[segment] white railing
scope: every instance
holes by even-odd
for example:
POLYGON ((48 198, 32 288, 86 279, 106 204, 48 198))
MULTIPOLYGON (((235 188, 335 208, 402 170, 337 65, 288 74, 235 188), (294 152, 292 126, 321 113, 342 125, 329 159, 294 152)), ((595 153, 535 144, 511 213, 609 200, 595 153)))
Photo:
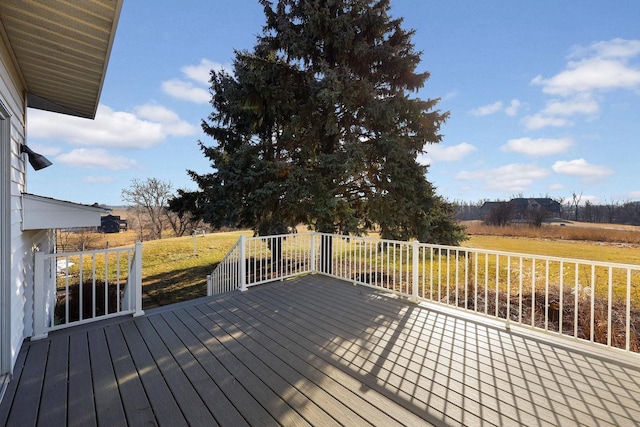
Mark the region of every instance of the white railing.
POLYGON ((311 261, 315 260, 314 249, 314 235, 310 233, 303 233, 249 238, 242 236, 212 273, 207 278, 207 295, 212 295, 239 289, 244 290, 248 287, 276 280, 282 280, 315 270, 311 261))
POLYGON ((306 273, 320 273, 366 286, 385 289, 417 301, 428 301, 504 321, 508 327, 512 324, 636 353, 640 352, 640 266, 437 245, 315 233, 261 237, 239 240, 234 257, 224 268, 235 273, 235 284, 225 289, 245 289, 250 286, 306 273), (279 243, 283 247, 279 257, 272 253, 279 243))
POLYGON ((242 281, 240 271, 241 264, 239 260, 245 258, 243 253, 241 257, 240 248, 244 248, 244 236, 241 235, 240 238, 227 253, 223 259, 211 274, 207 276, 207 295, 214 295, 238 289, 242 286, 242 281))
POLYGON ((129 314, 136 316, 143 314, 142 305, 142 246, 139 242, 133 247, 105 249, 99 250, 57 253, 49 254, 37 252, 35 258, 34 295, 34 331, 32 339, 44 338, 51 331, 111 317, 129 314))

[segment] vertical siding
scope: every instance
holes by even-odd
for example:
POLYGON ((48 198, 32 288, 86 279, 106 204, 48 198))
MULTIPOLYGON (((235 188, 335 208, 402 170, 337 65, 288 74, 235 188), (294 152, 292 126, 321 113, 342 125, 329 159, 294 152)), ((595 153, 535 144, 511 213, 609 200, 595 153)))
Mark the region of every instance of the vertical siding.
POLYGON ((10 195, 8 201, 9 206, 5 206, 1 215, 6 215, 10 225, 10 239, 2 238, 2 245, 10 244, 10 251, 4 251, 4 256, 10 256, 10 261, 4 265, 10 265, 10 282, 1 286, 10 286, 10 299, 8 303, 11 314, 10 327, 11 366, 14 362, 23 340, 25 331, 25 307, 29 304, 27 288, 32 286, 33 278, 28 279, 28 272, 33 270, 33 260, 25 255, 32 250, 33 245, 43 236, 23 234, 21 230, 21 193, 25 191, 26 173, 26 165, 19 152, 21 144, 25 142, 25 91, 4 40, 0 39, 0 99, 11 115, 10 122, 10 167, 0 173, 0 178, 5 182, 10 181, 10 195))

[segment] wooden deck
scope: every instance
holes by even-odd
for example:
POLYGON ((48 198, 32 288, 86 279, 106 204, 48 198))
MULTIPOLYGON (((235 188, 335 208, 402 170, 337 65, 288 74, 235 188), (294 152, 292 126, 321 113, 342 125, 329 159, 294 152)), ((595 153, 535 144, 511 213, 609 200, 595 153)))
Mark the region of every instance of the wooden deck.
POLYGON ((551 344, 545 336, 519 333, 494 325, 413 304, 388 294, 317 275, 291 280, 153 310, 143 317, 119 319, 51 334, 48 339, 24 344, 12 380, 0 405, 0 425, 18 426, 109 425, 223 426, 366 425, 471 425, 533 426, 542 425, 637 425, 640 421, 640 369, 635 358, 620 357, 619 353, 592 353, 573 345, 551 344))

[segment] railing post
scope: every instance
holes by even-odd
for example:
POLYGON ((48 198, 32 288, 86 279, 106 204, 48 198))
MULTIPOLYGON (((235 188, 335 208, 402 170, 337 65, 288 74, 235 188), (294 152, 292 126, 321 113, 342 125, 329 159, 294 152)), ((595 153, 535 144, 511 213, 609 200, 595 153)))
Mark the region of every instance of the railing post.
POLYGON ((244 292, 247 290, 246 271, 246 265, 247 261, 246 259, 245 236, 241 234, 239 242, 239 257, 238 255, 239 263, 240 285, 240 291, 244 292))
POLYGON ((212 280, 212 276, 213 275, 209 274, 206 279, 207 287, 207 296, 209 296, 213 295, 213 294, 212 285, 213 287, 212 280))
POLYGON ((417 240, 412 243, 412 294, 410 300, 416 303, 419 301, 418 293, 419 285, 419 256, 420 244, 417 240))
POLYGON ((133 315, 135 317, 143 315, 144 313, 142 305, 142 244, 139 240, 135 245, 134 266, 133 265, 135 280, 134 279, 135 301, 135 311, 133 315))
POLYGON ((43 252, 35 252, 35 259, 34 284, 34 294, 33 335, 30 339, 41 339, 46 338, 48 334, 45 322, 47 317, 46 309, 47 295, 47 283, 45 283, 45 261, 43 252))
POLYGON ((317 273, 316 260, 316 233, 311 231, 310 236, 310 272, 313 274, 317 273))

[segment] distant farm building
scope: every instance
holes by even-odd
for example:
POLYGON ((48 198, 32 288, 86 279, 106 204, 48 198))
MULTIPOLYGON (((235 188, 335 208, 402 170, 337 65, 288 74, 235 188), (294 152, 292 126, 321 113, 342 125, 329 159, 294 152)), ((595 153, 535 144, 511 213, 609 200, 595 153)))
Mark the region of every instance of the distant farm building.
POLYGON ((560 203, 550 198, 515 198, 508 201, 497 201, 485 202, 480 209, 481 215, 485 222, 497 225, 505 225, 508 223, 540 223, 543 219, 557 218, 561 218, 562 208, 560 203))
POLYGON ((116 215, 107 215, 101 217, 101 222, 100 231, 104 233, 117 233, 121 231, 127 231, 128 227, 127 219, 121 219, 121 217, 116 215))
POLYGON ((561 211, 561 204, 558 202, 550 198, 514 198, 509 202, 515 206, 516 213, 522 220, 526 215, 526 213, 533 210, 542 209, 553 218, 560 217, 561 211))

